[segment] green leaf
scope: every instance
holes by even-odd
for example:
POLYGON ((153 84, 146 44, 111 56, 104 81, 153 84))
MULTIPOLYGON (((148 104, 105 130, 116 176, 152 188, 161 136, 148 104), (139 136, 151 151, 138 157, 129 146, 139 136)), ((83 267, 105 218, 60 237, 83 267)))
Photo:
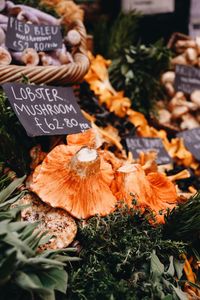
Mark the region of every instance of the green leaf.
POLYGON ((193 247, 192 251, 197 261, 200 261, 200 256, 199 252, 195 249, 193 247))
POLYGON ((23 177, 16 179, 7 187, 0 192, 0 203, 4 202, 23 182, 25 180, 26 176, 23 176, 23 177))
MULTIPOLYGON (((47 258, 39 255, 36 250, 37 246, 40 242, 45 240, 47 232, 41 234, 39 230, 36 229, 38 223, 31 224, 26 222, 17 221, 17 214, 23 207, 18 206, 12 209, 9 206, 16 200, 23 195, 23 193, 19 193, 9 200, 9 198, 14 191, 13 185, 9 185, 9 189, 4 188, 4 200, 7 196, 8 201, 0 203, 0 282, 1 290, 10 288, 8 299, 21 299, 19 295, 28 295, 33 296, 42 300, 55 300, 55 289, 61 292, 65 292, 67 287, 67 274, 64 268, 66 262, 76 258, 74 256, 72 259, 67 255, 61 255, 65 252, 75 251, 75 249, 69 248, 69 250, 63 249, 50 251, 45 254, 47 258), (17 293, 18 297, 12 296, 17 293), (5 211, 1 210, 5 207, 5 211), (28 293, 22 291, 26 290, 28 293)), ((7 293, 5 290, 5 296, 7 293)))
POLYGON ((7 228, 9 232, 20 231, 24 228, 28 226, 27 225, 30 223, 26 222, 19 221, 17 222, 10 222, 7 226, 7 228))
POLYGON ((41 292, 48 295, 49 294, 51 294, 51 291, 47 288, 44 287, 41 282, 39 278, 36 274, 27 274, 21 271, 17 271, 19 272, 16 272, 15 280, 16 284, 20 286, 22 288, 29 291, 36 291, 41 292))
POLYGON ((0 264, 0 282, 3 278, 5 284, 5 279, 9 280, 11 276, 12 272, 16 271, 15 270, 15 267, 14 267, 16 259, 16 253, 17 252, 13 251, 3 259, 0 264))
POLYGON ((166 296, 161 300, 174 300, 172 295, 168 295, 166 296))
POLYGON ((41 293, 38 293, 41 299, 42 300, 56 300, 54 291, 49 291, 48 294, 40 292, 41 293))
POLYGON ((153 274, 154 275, 157 277, 157 276, 161 276, 164 272, 164 266, 160 261, 159 259, 155 253, 155 251, 153 251, 153 253, 151 255, 151 271, 153 274))
POLYGON ((65 264, 61 262, 51 259, 43 258, 41 258, 37 256, 29 259, 29 263, 33 265, 38 264, 46 264, 50 266, 48 267, 53 266, 61 266, 61 267, 65 266, 65 264))
POLYGON ((134 63, 135 59, 128 55, 125 55, 126 59, 128 63, 134 63))
POLYGON ((185 281, 188 283, 189 283, 189 285, 200 290, 200 285, 197 284, 189 281, 185 281))
POLYGON ((26 252, 29 255, 34 255, 34 251, 27 245, 22 241, 15 235, 11 233, 9 233, 5 236, 4 241, 4 242, 17 248, 21 249, 21 250, 26 252))
POLYGON ((125 64, 124 63, 121 67, 121 71, 122 75, 126 76, 126 75, 129 70, 129 66, 125 64))
POLYGON ((34 274, 35 275, 29 274, 27 274, 21 271, 17 271, 15 276, 15 280, 18 285, 24 289, 28 290, 41 289, 42 291, 42 284, 39 279, 39 277, 34 274))
POLYGON ((175 292, 177 296, 178 296, 180 300, 188 300, 188 296, 187 293, 183 292, 180 288, 176 287, 173 285, 171 285, 175 292))
POLYGON ((166 273, 171 276, 173 277, 175 272, 174 265, 174 260, 173 256, 171 256, 169 257, 170 263, 169 267, 166 273))
POLYGON ((11 206, 10 205, 17 201, 20 197, 22 197, 23 194, 21 193, 22 194, 18 194, 18 195, 14 197, 9 200, 5 201, 7 202, 0 203, 0 210, 7 209, 11 206))
MULTIPOLYGON (((39 234, 40 236, 40 230, 38 229, 36 230, 35 228, 31 235, 24 240, 29 247, 35 250, 37 247, 40 240, 39 234)), ((33 225, 32 229, 33 228, 37 225, 39 224, 37 222, 36 224, 34 223, 30 225, 33 225)))
POLYGON ((181 278, 183 274, 183 270, 185 262, 180 262, 179 260, 175 259, 174 260, 174 265, 176 272, 178 280, 179 279, 181 278))
POLYGON ((52 268, 53 269, 49 269, 48 272, 47 272, 40 274, 40 279, 44 286, 48 288, 52 287, 54 289, 59 291, 63 293, 66 293, 67 288, 68 276, 66 271, 62 269, 58 269, 52 268))
POLYGON ((20 237, 22 240, 26 241, 27 244, 27 239, 29 239, 29 238, 32 234, 34 230, 35 230, 38 225, 38 222, 34 222, 36 223, 29 223, 29 225, 24 228, 23 232, 21 232, 20 237))
POLYGON ((41 257, 46 258, 48 257, 49 258, 53 255, 63 253, 63 252, 68 253, 68 252, 75 253, 77 252, 77 249, 75 248, 63 248, 65 249, 50 250, 46 250, 38 255, 41 257))
POLYGON ((1 221, 0 231, 0 235, 5 234, 7 234, 8 230, 8 225, 10 221, 11 220, 3 220, 5 221, 1 221))
POLYGON ((134 78, 134 74, 132 70, 129 70, 126 74, 126 81, 128 79, 129 80, 134 78))
POLYGON ((72 262, 75 261, 73 262, 77 261, 81 261, 81 258, 77 257, 73 257, 60 255, 57 255, 56 258, 58 261, 63 262, 72 262))

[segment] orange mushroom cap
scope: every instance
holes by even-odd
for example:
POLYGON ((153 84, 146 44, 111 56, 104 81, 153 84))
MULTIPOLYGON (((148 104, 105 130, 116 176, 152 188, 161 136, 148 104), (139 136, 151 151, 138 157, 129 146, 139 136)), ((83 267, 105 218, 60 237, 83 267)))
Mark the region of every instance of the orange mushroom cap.
POLYGON ((36 176, 33 176, 33 181, 30 186, 33 191, 45 202, 54 207, 63 208, 76 218, 86 218, 98 214, 102 216, 108 214, 114 210, 117 201, 110 188, 111 183, 114 177, 114 173, 111 165, 102 158, 95 149, 90 149, 86 147, 59 145, 52 150, 43 161, 41 168, 37 168, 37 172, 36 176))
POLYGON ((67 138, 67 143, 68 145, 87 146, 93 148, 98 148, 103 144, 103 140, 101 136, 98 131, 94 128, 90 128, 90 129, 80 133, 68 135, 67 138))
POLYGON ((166 212, 168 209, 172 209, 176 204, 177 199, 177 195, 175 187, 171 181, 164 175, 157 172, 150 173, 146 176, 144 171, 139 164, 127 164, 118 169, 119 174, 117 178, 118 192, 115 194, 118 200, 124 200, 129 207, 134 207, 132 203, 133 199, 137 200, 137 205, 141 208, 149 208, 156 213, 156 218, 157 222, 164 222, 164 218, 163 215, 160 215, 160 211, 166 212))

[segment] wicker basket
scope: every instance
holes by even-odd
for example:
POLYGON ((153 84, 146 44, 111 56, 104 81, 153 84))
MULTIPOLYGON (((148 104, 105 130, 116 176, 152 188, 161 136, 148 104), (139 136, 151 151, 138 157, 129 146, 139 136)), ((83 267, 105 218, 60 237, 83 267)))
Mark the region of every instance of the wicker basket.
POLYGON ((87 56, 86 41, 86 33, 84 25, 81 21, 77 21, 70 25, 70 29, 76 29, 80 33, 81 37, 81 42, 79 46, 73 53, 74 62, 66 65, 58 66, 20 66, 16 65, 0 66, 0 84, 8 82, 16 82, 21 80, 22 76, 27 76, 31 82, 38 84, 44 83, 47 84, 62 85, 68 83, 73 83, 81 81, 88 70, 90 65, 89 60, 87 56))

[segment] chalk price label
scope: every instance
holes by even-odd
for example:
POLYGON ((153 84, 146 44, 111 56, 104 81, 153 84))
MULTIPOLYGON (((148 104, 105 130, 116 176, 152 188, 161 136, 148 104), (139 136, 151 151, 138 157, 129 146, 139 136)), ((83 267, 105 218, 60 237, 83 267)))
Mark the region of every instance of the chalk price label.
POLYGON ((181 91, 185 93, 190 94, 195 90, 199 90, 200 88, 200 69, 198 68, 188 66, 180 65, 176 65, 175 72, 175 87, 176 91, 181 91))
POLYGON ((157 154, 157 164, 161 165, 166 164, 168 164, 172 162, 172 160, 171 158, 164 147, 164 146, 161 139, 159 138, 148 138, 132 137, 128 137, 125 139, 128 151, 130 151, 133 155, 134 158, 138 158, 141 151, 142 152, 155 151, 157 154))
POLYGON ((16 83, 7 83, 3 84, 3 88, 15 113, 29 136, 55 135, 70 134, 82 132, 90 128, 90 124, 88 122, 83 116, 77 103, 72 89, 70 88, 31 85, 16 83))
POLYGON ((200 128, 195 128, 193 129, 184 131, 177 134, 178 137, 183 138, 184 143, 186 147, 193 155, 196 159, 200 161, 200 128))
POLYGON ((52 25, 40 25, 28 24, 18 20, 16 18, 10 17, 8 21, 8 25, 6 37, 6 44, 7 48, 17 51, 21 52, 27 48, 33 48, 37 51, 49 51, 57 49, 62 48, 62 37, 61 33, 60 26, 52 25))

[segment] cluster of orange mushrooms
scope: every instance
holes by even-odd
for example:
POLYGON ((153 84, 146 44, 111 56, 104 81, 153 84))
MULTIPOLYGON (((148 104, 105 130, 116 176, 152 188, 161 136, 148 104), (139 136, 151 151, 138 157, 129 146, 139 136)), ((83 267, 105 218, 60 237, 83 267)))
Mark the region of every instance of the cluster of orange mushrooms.
MULTIPOLYGON (((185 170, 173 176, 165 176, 166 166, 156 166, 156 152, 140 153, 139 159, 135 160, 130 153, 126 156, 117 129, 110 125, 105 128, 98 127, 95 123, 96 117, 83 111, 84 116, 91 122, 92 128, 82 133, 67 136, 66 144, 61 144, 53 148, 48 154, 43 152, 40 145, 33 148, 30 153, 32 160, 31 167, 32 173, 27 180, 27 187, 39 197, 35 199, 29 199, 27 203, 32 203, 32 210, 24 211, 22 218, 32 222, 36 211, 42 215, 41 230, 51 230, 52 224, 48 216, 54 214, 54 222, 59 225, 53 233, 57 240, 51 240, 45 247, 54 249, 69 245, 75 237, 77 228, 74 219, 87 219, 95 215, 105 216, 125 204, 131 209, 139 209, 143 214, 150 210, 153 216, 150 222, 163 224, 165 213, 174 208, 181 201, 186 201, 189 196, 197 191, 193 188, 185 195, 176 187, 175 181, 189 177, 189 172, 185 170), (67 236, 63 237, 67 230, 63 230, 63 222, 73 230, 68 230, 67 236), (113 153, 108 150, 108 145, 115 146, 116 151, 113 153)), ((95 57, 90 54, 91 66, 89 71, 85 78, 99 100, 101 104, 105 104, 108 110, 113 112, 118 117, 126 117, 137 129, 138 136, 147 137, 157 137, 161 138, 169 154, 176 163, 193 168, 197 174, 200 170, 199 164, 185 147, 182 139, 176 138, 169 141, 165 130, 158 130, 149 125, 144 115, 131 109, 131 101, 120 91, 116 91, 112 86, 109 80, 108 67, 110 62, 99 55, 95 57)))
POLYGON ((96 131, 92 128, 82 133, 67 136, 67 145, 64 144, 56 146, 52 151, 47 154, 42 163, 37 166, 33 172, 30 184, 30 189, 38 195, 42 201, 53 207, 62 208, 74 217, 80 219, 86 219, 92 216, 97 215, 104 216, 112 212, 124 201, 129 208, 136 206, 142 210, 149 209, 155 214, 155 218, 157 222, 164 222, 164 214, 169 209, 175 207, 179 197, 175 186, 170 178, 163 174, 158 172, 155 160, 151 158, 149 154, 141 156, 140 163, 132 163, 127 160, 117 158, 114 154, 107 150, 102 150, 100 147, 103 141, 102 137, 97 135, 96 131))

